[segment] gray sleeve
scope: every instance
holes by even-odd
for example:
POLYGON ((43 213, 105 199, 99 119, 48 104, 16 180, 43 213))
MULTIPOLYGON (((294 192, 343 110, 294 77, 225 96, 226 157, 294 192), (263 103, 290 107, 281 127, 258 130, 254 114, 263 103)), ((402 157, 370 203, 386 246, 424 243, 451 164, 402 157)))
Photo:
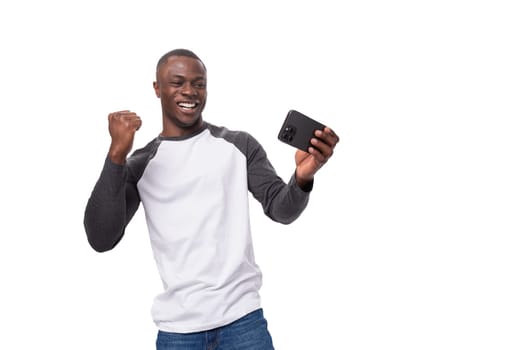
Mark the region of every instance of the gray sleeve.
POLYGON ((130 181, 129 170, 126 165, 118 165, 114 163, 108 158, 106 158, 103 169, 87 203, 84 216, 84 225, 88 240, 93 249, 99 252, 109 251, 116 246, 123 236, 125 228, 137 210, 140 203, 140 199, 137 191, 136 184, 130 181))
POLYGON ((268 159, 266 153, 260 144, 252 137, 248 135, 246 148, 246 152, 248 171, 248 183, 249 189, 255 198, 262 204, 265 214, 273 220, 287 225, 297 219, 306 207, 309 199, 309 194, 313 186, 313 181, 306 190, 301 189, 296 182, 294 173, 287 184, 277 175, 275 170, 268 159))

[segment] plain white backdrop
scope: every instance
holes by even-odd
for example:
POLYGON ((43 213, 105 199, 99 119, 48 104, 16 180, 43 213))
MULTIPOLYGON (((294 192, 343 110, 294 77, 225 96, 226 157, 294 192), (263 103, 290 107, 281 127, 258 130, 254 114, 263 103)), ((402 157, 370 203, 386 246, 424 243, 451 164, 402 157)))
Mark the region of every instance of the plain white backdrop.
POLYGON ((204 117, 212 123, 250 132, 262 143, 279 174, 287 180, 294 170, 293 149, 277 141, 277 133, 287 110, 294 108, 331 126, 342 137, 334 156, 318 174, 309 207, 295 223, 286 227, 269 221, 256 201, 251 202, 252 226, 256 257, 264 275, 263 305, 277 350, 313 349, 525 349, 525 32, 525 12, 520 1, 268 1, 257 3, 238 1, 148 1, 63 2, 51 1, 2 2, 0 6, 1 177, 0 266, 0 349, 154 349, 156 330, 149 314, 152 300, 162 287, 153 260, 141 207, 118 248, 100 255, 87 244, 82 222, 84 206, 101 169, 109 143, 106 116, 113 111, 130 108, 143 118, 143 127, 136 135, 135 148, 142 146, 160 132, 160 106, 151 86, 158 57, 175 47, 194 50, 208 66, 208 102, 204 117))

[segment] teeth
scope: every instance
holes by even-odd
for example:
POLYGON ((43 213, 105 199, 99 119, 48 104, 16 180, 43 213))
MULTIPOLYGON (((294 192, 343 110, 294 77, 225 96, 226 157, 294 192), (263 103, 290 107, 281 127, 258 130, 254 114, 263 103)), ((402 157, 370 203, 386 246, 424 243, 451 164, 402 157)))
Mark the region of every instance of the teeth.
POLYGON ((177 104, 181 107, 186 108, 194 108, 196 107, 196 103, 180 102, 177 104))

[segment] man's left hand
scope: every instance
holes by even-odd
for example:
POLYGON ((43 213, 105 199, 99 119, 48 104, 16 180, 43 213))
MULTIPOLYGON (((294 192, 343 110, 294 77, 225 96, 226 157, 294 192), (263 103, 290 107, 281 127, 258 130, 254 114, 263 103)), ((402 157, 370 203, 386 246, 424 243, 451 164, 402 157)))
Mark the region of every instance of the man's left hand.
POLYGON ((316 172, 326 163, 333 154, 335 146, 339 142, 339 138, 335 132, 327 126, 322 130, 316 130, 314 134, 316 136, 311 139, 311 145, 308 150, 308 152, 298 150, 295 155, 296 167, 296 180, 299 186, 303 187, 308 183, 312 181, 316 172))

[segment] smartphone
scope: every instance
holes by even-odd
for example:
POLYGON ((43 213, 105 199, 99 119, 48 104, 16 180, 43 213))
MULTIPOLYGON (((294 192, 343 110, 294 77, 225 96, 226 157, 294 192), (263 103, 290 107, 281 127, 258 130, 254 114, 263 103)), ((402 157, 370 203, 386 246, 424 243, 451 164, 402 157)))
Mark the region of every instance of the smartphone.
POLYGON ((324 130, 325 126, 317 121, 297 111, 292 109, 288 113, 280 130, 278 135, 278 139, 283 142, 308 153, 308 148, 312 146, 310 141, 314 134, 314 130, 324 130))

